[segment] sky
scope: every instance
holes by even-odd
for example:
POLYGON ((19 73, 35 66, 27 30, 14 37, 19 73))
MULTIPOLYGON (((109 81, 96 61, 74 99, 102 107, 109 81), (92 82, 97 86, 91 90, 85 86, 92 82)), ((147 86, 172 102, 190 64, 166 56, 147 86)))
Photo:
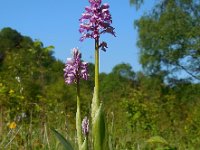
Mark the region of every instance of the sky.
MULTIPOLYGON (((90 39, 86 39, 83 43, 79 41, 81 35, 78 30, 79 28, 79 19, 84 11, 85 6, 89 5, 88 0, 0 0, 1 7, 0 12, 0 29, 6 27, 10 27, 18 31, 23 35, 31 37, 34 40, 39 40, 43 42, 44 46, 48 46, 52 45, 55 47, 54 52, 54 56, 64 62, 66 61, 66 58, 71 56, 71 51, 74 47, 79 48, 82 54, 82 59, 85 61, 94 63, 94 40, 90 39)), ((115 28, 116 35, 117 37, 107 34, 101 36, 101 40, 106 41, 108 45, 108 48, 106 52, 101 51, 100 56, 100 72, 110 73, 115 65, 122 63, 129 63, 132 67, 135 72, 141 70, 141 66, 139 63, 139 49, 137 46, 138 35, 137 30, 134 26, 134 20, 138 19, 145 13, 147 13, 151 10, 155 3, 155 0, 151 0, 145 1, 144 5, 137 12, 134 6, 130 6, 129 0, 103 0, 103 3, 109 3, 113 22, 112 26, 115 28)))

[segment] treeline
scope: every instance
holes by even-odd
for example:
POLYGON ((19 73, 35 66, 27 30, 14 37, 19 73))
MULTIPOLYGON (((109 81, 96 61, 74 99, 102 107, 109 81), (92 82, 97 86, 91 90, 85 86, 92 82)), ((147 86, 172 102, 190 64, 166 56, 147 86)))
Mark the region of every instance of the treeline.
MULTIPOLYGON (((200 124, 200 84, 189 80, 175 79, 171 83, 167 82, 163 76, 155 74, 148 75, 143 72, 135 72, 129 64, 123 63, 115 66, 109 74, 103 73, 100 74, 100 98, 104 101, 109 134, 109 145, 114 149, 144 149, 149 149, 161 146, 173 149, 198 149, 200 146, 200 132, 199 128, 200 124)), ((15 30, 10 28, 5 28, 0 31, 0 142, 4 141, 9 129, 9 123, 15 122, 17 126, 24 128, 19 132, 12 145, 14 150, 19 148, 36 149, 49 148, 48 139, 51 145, 55 145, 56 141, 49 130, 49 127, 54 127, 58 129, 69 138, 73 140, 75 133, 76 90, 74 86, 69 86, 64 83, 63 73, 64 63, 53 56, 53 46, 44 47, 41 41, 33 41, 30 37, 24 36, 15 30), (46 134, 47 140, 43 140, 46 134)), ((82 114, 89 115, 90 102, 92 97, 94 74, 94 65, 89 63, 90 80, 81 82, 81 92, 82 114)))

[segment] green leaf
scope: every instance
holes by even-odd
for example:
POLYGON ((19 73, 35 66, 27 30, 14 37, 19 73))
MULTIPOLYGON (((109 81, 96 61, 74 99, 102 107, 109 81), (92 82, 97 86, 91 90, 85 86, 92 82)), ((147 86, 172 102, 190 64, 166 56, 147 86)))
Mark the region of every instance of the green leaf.
POLYGON ((159 136, 154 136, 150 138, 147 140, 147 143, 158 143, 166 145, 169 145, 167 141, 163 138, 159 136))
POLYGON ((105 123, 103 109, 102 104, 101 104, 95 114, 95 116, 93 124, 93 131, 94 149, 97 150, 102 150, 105 144, 105 123))
POLYGON ((53 128, 51 128, 51 129, 56 137, 57 137, 60 142, 63 146, 65 150, 74 150, 72 146, 69 141, 68 141, 57 131, 53 128))
POLYGON ((92 104, 91 108, 92 108, 91 112, 92 122, 94 122, 95 115, 98 109, 97 101, 98 101, 96 92, 96 88, 94 86, 94 91, 93 95, 92 104))

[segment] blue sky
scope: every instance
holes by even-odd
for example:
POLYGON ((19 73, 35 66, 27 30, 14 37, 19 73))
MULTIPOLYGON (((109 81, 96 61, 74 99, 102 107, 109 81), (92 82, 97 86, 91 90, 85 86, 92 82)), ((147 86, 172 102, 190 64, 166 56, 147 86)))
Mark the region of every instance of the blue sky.
MULTIPOLYGON (((42 41, 45 46, 53 45, 55 47, 54 52, 55 57, 65 62, 66 58, 71 56, 71 48, 78 47, 82 53, 83 59, 89 62, 94 62, 94 41, 90 39, 85 40, 84 42, 80 42, 79 39, 81 35, 78 31, 79 27, 79 19, 84 10, 85 6, 89 5, 88 0, 20 0, 0 0, 1 4, 0 15, 1 24, 0 22, 0 29, 6 27, 10 27, 15 29, 23 35, 29 36, 33 39, 38 39, 42 41)), ((151 10, 151 9, 154 4, 154 0, 146 1, 139 11, 136 11, 135 7, 131 7, 128 0, 104 0, 102 1, 110 4, 110 10, 112 15, 113 21, 113 28, 114 26, 117 37, 114 37, 110 35, 104 35, 100 38, 107 42, 109 47, 106 53, 102 51, 100 57, 100 71, 106 73, 110 72, 115 65, 123 62, 128 63, 132 66, 134 71, 142 70, 138 62, 139 50, 136 45, 137 40, 138 36, 133 24, 134 20, 140 18, 142 14, 151 10)))

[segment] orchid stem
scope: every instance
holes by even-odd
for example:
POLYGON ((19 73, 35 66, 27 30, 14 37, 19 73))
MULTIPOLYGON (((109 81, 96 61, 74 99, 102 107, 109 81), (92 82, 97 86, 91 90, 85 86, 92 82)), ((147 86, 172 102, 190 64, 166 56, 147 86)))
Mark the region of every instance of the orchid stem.
POLYGON ((97 101, 96 102, 98 107, 100 105, 99 98, 99 38, 98 38, 96 39, 95 40, 95 83, 96 95, 97 101))
POLYGON ((77 82, 77 106, 76 119, 76 123, 77 137, 79 150, 81 149, 82 141, 82 134, 81 130, 82 132, 81 125, 81 117, 80 102, 80 90, 79 79, 77 82))

